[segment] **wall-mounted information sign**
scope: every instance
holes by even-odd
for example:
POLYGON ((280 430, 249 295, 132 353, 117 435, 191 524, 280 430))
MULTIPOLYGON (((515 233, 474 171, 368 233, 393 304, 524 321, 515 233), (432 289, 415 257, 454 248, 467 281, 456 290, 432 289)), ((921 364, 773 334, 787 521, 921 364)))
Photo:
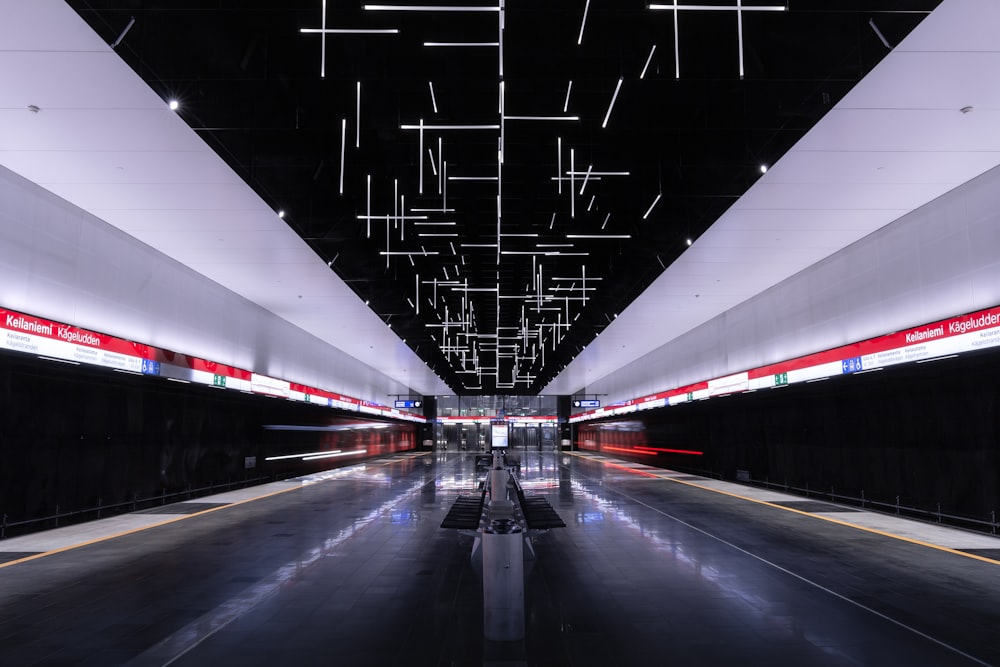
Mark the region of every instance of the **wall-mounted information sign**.
POLYGON ((569 421, 573 423, 642 410, 675 405, 722 395, 778 387, 845 374, 863 373, 902 363, 934 360, 977 350, 1000 347, 1000 307, 964 315, 758 368, 728 376, 694 384, 623 402, 612 409, 599 409, 575 415, 569 421))
POLYGON ((419 408, 422 406, 422 402, 418 400, 396 400, 393 407, 402 409, 413 408, 419 408))
POLYGON ((573 401, 573 406, 581 408, 597 408, 601 407, 601 403, 599 399, 578 399, 573 401))
POLYGON ((0 308, 0 348, 70 363, 95 365, 127 372, 161 377, 172 380, 209 386, 219 389, 262 394, 355 412, 362 411, 376 415, 424 423, 424 416, 407 413, 350 397, 156 347, 134 342, 0 308))

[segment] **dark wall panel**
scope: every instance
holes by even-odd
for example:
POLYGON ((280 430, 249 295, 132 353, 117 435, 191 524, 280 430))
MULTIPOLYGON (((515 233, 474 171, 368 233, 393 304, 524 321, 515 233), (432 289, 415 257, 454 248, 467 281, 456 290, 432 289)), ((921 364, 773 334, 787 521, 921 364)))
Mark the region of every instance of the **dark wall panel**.
POLYGON ((824 381, 722 397, 578 427, 575 440, 580 449, 618 447, 607 453, 626 457, 636 446, 699 450, 703 456, 664 453, 631 455, 650 464, 737 479, 737 471, 748 471, 753 479, 819 491, 894 503, 938 511, 982 519, 990 519, 992 511, 1000 511, 1000 354, 988 352, 927 363, 888 368, 878 372, 835 377, 824 381))
POLYGON ((413 448, 417 442, 415 425, 390 423, 315 406, 145 377, 0 353, 0 511, 9 523, 64 513, 157 497, 245 480, 267 481, 323 469, 369 456, 413 448), (339 449, 357 454, 306 462, 296 458, 266 463, 267 456, 339 449), (247 469, 245 457, 256 457, 256 467, 247 469), (266 428, 278 425, 298 430, 266 428))

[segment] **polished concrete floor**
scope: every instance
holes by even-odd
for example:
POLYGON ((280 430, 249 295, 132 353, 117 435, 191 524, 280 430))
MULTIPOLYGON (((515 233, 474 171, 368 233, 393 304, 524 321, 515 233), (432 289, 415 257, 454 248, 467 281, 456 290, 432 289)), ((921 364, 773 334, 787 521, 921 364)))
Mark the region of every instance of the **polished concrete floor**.
POLYGON ((593 456, 524 452, 521 476, 527 493, 545 495, 568 525, 534 537, 536 557, 526 565, 526 640, 499 644, 482 639, 482 587, 470 558, 472 538, 438 526, 457 495, 476 490, 473 454, 443 452, 391 457, 303 479, 165 507, 84 526, 0 541, 0 665, 766 665, 1000 665, 1000 540, 593 456))

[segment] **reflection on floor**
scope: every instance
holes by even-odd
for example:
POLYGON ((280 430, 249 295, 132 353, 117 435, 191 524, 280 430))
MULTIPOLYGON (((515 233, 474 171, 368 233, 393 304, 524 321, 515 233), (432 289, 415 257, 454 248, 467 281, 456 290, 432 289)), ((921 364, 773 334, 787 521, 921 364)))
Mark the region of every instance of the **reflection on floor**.
POLYGON ((1000 664, 1000 584, 997 539, 878 515, 594 456, 528 451, 522 453, 522 480, 526 493, 545 495, 568 526, 535 537, 536 558, 526 566, 527 637, 523 642, 497 643, 483 641, 481 585, 469 560, 472 538, 438 526, 457 495, 474 492, 478 482, 473 453, 446 452, 399 455, 304 478, 0 542, 0 664, 21 665, 470 665, 489 664, 556 665, 925 665, 1000 664))

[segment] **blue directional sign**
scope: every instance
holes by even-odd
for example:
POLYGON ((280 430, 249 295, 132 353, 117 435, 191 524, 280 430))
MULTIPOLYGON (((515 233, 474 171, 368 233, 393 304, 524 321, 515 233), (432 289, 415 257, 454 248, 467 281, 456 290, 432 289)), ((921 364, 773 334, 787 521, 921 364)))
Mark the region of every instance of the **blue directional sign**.
POLYGON ((150 375, 160 375, 160 364, 158 361, 147 359, 142 359, 142 373, 150 375))
POLYGON ((418 400, 397 400, 393 403, 395 408, 418 408, 422 407, 422 402, 418 400))
POLYGON ((587 408, 596 408, 601 407, 601 402, 597 399, 580 399, 573 401, 574 407, 587 408))
POLYGON ((856 372, 862 370, 861 356, 842 360, 842 372, 846 374, 856 372))

